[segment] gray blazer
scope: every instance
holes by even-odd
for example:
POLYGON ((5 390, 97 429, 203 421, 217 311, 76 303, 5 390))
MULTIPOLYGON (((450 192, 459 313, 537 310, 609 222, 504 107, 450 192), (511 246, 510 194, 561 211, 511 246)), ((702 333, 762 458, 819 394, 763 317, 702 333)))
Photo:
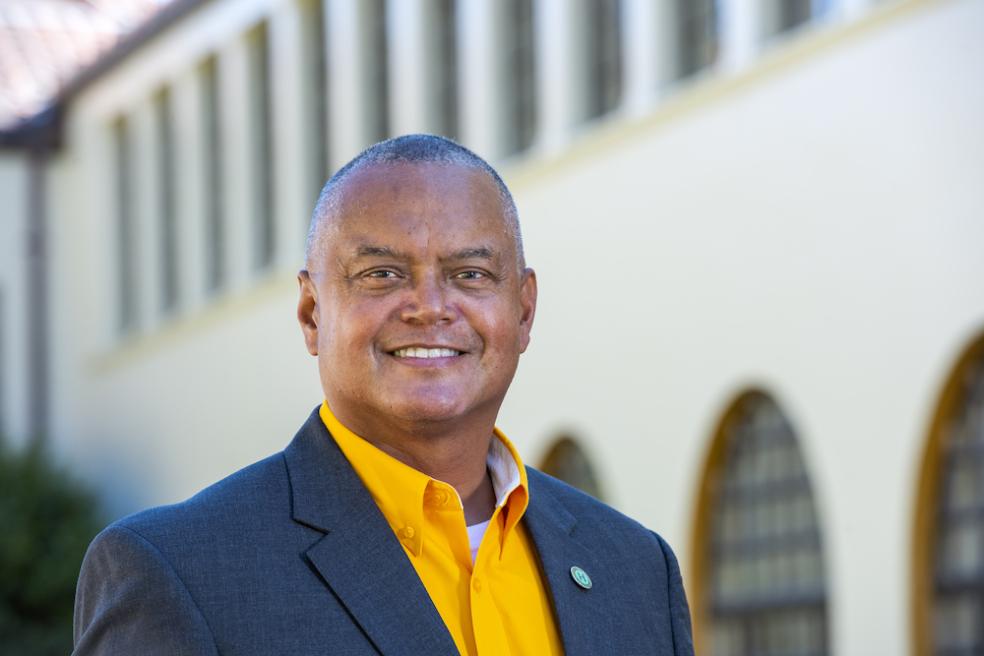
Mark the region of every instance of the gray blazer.
MULTIPOLYGON (((345 654, 437 655, 458 653, 452 639, 402 547, 363 484, 327 432, 316 409, 287 448, 220 481, 183 503, 148 510, 115 522, 96 537, 86 554, 78 584, 75 611, 75 654, 204 655, 345 654)), ((621 654, 692 655, 689 614, 678 566, 670 548, 659 536, 592 498, 536 470, 528 469, 531 501, 524 520, 539 555, 565 651, 568 655, 621 654), (582 588, 572 579, 571 566, 580 566, 593 580, 591 589, 582 588)))

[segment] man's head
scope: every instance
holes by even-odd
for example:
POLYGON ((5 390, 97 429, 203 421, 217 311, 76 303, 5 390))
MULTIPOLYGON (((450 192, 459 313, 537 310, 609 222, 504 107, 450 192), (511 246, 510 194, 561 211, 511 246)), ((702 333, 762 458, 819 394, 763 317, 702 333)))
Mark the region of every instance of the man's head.
POLYGON ((324 394, 340 421, 367 437, 394 427, 430 427, 435 431, 492 424, 528 341, 535 310, 536 282, 534 273, 523 266, 515 204, 498 175, 479 156, 439 136, 412 135, 380 143, 361 154, 328 180, 316 207, 308 242, 306 271, 301 271, 298 316, 309 352, 318 356, 324 394))
POLYGON ((307 236, 305 252, 305 262, 308 269, 312 259, 323 246, 324 228, 336 214, 337 191, 352 174, 372 166, 387 163, 441 163, 474 169, 486 173, 499 191, 504 217, 512 230, 517 252, 517 262, 521 268, 526 267, 518 212, 511 193, 495 169, 474 152, 447 138, 428 134, 412 134, 393 138, 370 146, 337 171, 323 186, 313 212, 307 236))

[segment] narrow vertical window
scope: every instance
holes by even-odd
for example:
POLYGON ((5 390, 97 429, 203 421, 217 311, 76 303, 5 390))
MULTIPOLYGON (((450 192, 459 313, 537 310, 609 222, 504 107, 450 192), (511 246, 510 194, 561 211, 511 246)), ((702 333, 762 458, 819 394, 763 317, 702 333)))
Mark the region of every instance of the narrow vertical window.
POLYGON ((119 117, 113 126, 113 133, 115 152, 116 178, 116 243, 117 325, 120 332, 127 333, 135 327, 137 318, 135 231, 133 176, 132 137, 130 127, 126 117, 119 117))
POLYGON ((253 216, 254 269, 266 268, 272 262, 275 248, 274 202, 272 128, 272 101, 270 71, 270 53, 268 27, 264 22, 252 34, 250 53, 250 70, 252 75, 251 98, 253 157, 253 216))
POLYGON ((158 191, 159 242, 160 254, 161 308, 165 311, 170 311, 175 307, 178 301, 177 225, 175 213, 175 201, 176 197, 173 122, 170 91, 166 86, 156 95, 154 102, 158 164, 157 169, 159 178, 158 191))
POLYGON ((533 8, 532 0, 502 0, 504 18, 503 43, 504 73, 506 93, 507 139, 506 153, 516 153, 527 149, 534 143, 537 111, 534 61, 535 53, 535 38, 533 8))
POLYGON ((367 110, 370 114, 367 127, 369 141, 374 142, 386 139, 390 132, 389 87, 389 41, 387 31, 387 0, 365 0, 364 5, 367 14, 366 18, 365 41, 363 52, 366 64, 366 82, 369 95, 367 110))
POLYGON ((811 20, 813 13, 813 0, 772 0, 766 5, 767 35, 779 34, 793 29, 811 20))
POLYGON ((204 172, 205 179, 203 184, 205 206, 206 284, 208 292, 214 292, 223 287, 226 281, 225 223, 224 210, 223 148, 221 129, 217 63, 215 57, 209 57, 204 63, 201 70, 202 94, 202 112, 204 136, 203 140, 204 172))
POLYGON ((585 42, 583 51, 586 57, 584 64, 587 75, 585 107, 586 111, 585 116, 590 119, 606 114, 616 108, 620 100, 622 92, 621 19, 621 0, 588 0, 584 26, 585 42))
POLYGON ((308 161, 311 182, 308 198, 315 199, 329 175, 329 153, 328 132, 329 114, 328 91, 328 75, 325 22, 326 18, 324 0, 308 0, 303 6, 304 18, 302 27, 303 49, 307 96, 305 104, 306 120, 310 136, 306 144, 308 151, 308 161))
POLYGON ((456 16, 456 0, 434 0, 436 5, 436 19, 434 23, 435 33, 432 41, 434 45, 435 93, 435 107, 437 115, 437 124, 439 133, 450 138, 457 138, 459 127, 458 104, 458 70, 456 16))
POLYGON ((718 0, 675 0, 676 34, 676 78, 688 77, 708 67, 716 61, 718 50, 718 0))

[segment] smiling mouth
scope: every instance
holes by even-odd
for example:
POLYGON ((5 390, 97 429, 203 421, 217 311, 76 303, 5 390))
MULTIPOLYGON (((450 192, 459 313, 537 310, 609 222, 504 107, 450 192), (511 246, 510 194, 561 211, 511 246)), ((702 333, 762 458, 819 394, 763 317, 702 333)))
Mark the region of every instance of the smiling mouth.
POLYGON ((464 352, 453 349, 447 348, 405 347, 391 352, 392 355, 398 358, 413 359, 433 359, 460 356, 464 352))

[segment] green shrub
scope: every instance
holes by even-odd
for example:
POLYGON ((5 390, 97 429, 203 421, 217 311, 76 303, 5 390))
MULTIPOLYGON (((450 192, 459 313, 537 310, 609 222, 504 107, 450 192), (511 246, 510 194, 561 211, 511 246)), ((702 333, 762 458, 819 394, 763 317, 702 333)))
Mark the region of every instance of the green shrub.
POLYGON ((42 449, 32 448, 14 453, 0 443, 0 654, 63 655, 71 652, 73 601, 80 565, 88 544, 102 526, 94 494, 82 486, 62 468, 55 466, 42 449))

